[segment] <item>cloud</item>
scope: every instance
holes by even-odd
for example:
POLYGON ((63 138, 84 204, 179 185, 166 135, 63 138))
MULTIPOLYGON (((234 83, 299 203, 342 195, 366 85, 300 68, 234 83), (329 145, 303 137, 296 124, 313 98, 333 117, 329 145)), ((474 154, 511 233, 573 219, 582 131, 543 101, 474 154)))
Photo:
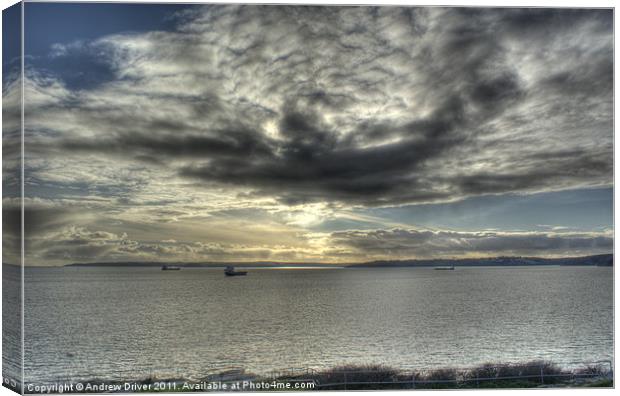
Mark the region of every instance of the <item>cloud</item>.
POLYGON ((613 237, 611 233, 531 232, 494 232, 490 231, 472 232, 438 231, 409 229, 388 229, 382 230, 336 232, 331 234, 332 242, 337 245, 349 246, 355 254, 372 258, 399 258, 422 257, 426 258, 472 256, 528 255, 532 256, 547 255, 582 255, 609 252, 613 247, 613 237))
POLYGON ((251 245, 239 243, 228 243, 180 242, 175 240, 149 241, 132 239, 126 233, 118 234, 105 231, 95 231, 85 227, 69 226, 51 234, 47 238, 33 239, 32 247, 37 253, 28 257, 29 264, 40 264, 76 262, 148 261, 152 262, 171 261, 203 262, 212 261, 220 262, 274 260, 285 261, 307 261, 312 258, 318 259, 308 248, 294 247, 273 243, 261 245, 251 245))
POLYGON ((60 156, 96 156, 166 167, 181 177, 211 186, 230 186, 292 204, 324 201, 367 206, 452 200, 456 198, 490 193, 539 191, 611 184, 612 32, 608 10, 529 10, 319 7, 208 6, 185 11, 175 32, 154 32, 108 36, 92 42, 77 42, 53 47, 53 58, 76 56, 89 51, 102 55, 117 78, 89 90, 66 90, 62 82, 43 84, 41 78, 31 74, 32 87, 42 99, 28 102, 32 116, 27 119, 27 126, 41 138, 32 140, 32 149, 60 156), (587 109, 588 115, 581 121, 578 116, 587 109))

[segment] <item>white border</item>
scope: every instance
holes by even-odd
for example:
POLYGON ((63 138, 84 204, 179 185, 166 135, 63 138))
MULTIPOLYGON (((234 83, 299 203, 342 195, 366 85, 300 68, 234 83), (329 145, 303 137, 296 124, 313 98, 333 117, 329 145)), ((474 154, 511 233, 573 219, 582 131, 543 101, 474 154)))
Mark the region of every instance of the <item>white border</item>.
MULTIPOLYGON (((385 1, 377 0, 307 0, 303 1, 293 0, 270 0, 266 1, 252 0, 246 0, 242 3, 267 4, 329 4, 352 5, 395 5, 444 6, 497 7, 558 7, 615 8, 615 1, 606 0, 576 1, 577 0, 511 1, 467 0, 463 1, 437 0, 410 1, 404 0, 389 0, 385 1)), ((535 390, 458 390, 459 394, 468 395, 484 394, 489 395, 511 395, 541 391, 546 395, 563 395, 568 391, 571 395, 604 394, 610 394, 615 391, 611 389, 539 389, 535 390)), ((618 58, 615 49, 615 31, 614 34, 614 186, 617 182, 617 162, 615 161, 620 151, 615 144, 615 131, 618 125, 617 111, 615 104, 618 83, 615 77, 618 63, 618 58)), ((618 314, 619 298, 615 292, 617 283, 614 265, 614 368, 619 346, 615 342, 615 330, 618 326, 618 314)), ((131 3, 231 3, 231 1, 219 0, 204 1, 186 0, 150 1, 138 0, 131 3)), ((615 225, 618 219, 615 209, 619 201, 619 197, 615 188, 614 189, 614 253, 618 252, 617 248, 619 243, 615 235, 615 225)), ((372 394, 414 394, 414 391, 391 392, 373 391, 372 394)), ((13 0, 0 0, 2 10, 18 2, 13 0)), ((15 393, 4 387, 0 387, 0 396, 16 395, 15 393)), ((64 2, 122 2, 124 1, 60 0, 64 2)), ((340 392, 319 391, 319 395, 330 395, 341 394, 340 392)), ((347 394, 356 395, 366 394, 369 392, 347 392, 347 394)), ((22 102, 23 104, 23 63, 24 59, 22 55, 22 102)), ((415 394, 429 394, 434 391, 415 391, 415 394)), ((283 393, 279 392, 276 394, 293 395, 299 396, 299 393, 283 393)), ((23 308, 22 304, 22 349, 23 347, 23 308)), ((22 263, 24 259, 23 244, 23 228, 22 231, 22 263)), ((24 151, 23 142, 23 122, 22 125, 22 159, 24 151)), ((2 25, 0 17, 0 44, 2 37, 2 25)), ((23 201, 23 164, 22 160, 22 201, 23 201)), ((24 301, 24 290, 22 286, 22 301, 24 301)), ((22 40, 24 26, 22 18, 22 40)), ((3 157, 0 149, 0 162, 3 157)), ((22 225, 23 223, 23 204, 22 206, 22 225)), ((180 395, 157 393, 161 395, 180 395)), ((0 222, 3 217, 0 211, 0 222)), ((24 116, 22 105, 22 121, 24 116)), ((615 25, 615 10, 614 12, 614 27, 615 25)), ((0 126, 2 119, 0 111, 0 126)), ((22 283, 23 281, 23 266, 22 268, 22 283)), ((33 2, 42 0, 28 0, 33 2)), ((22 41, 22 53, 23 55, 23 39, 22 41)), ((22 366, 22 380, 23 378, 23 364, 22 366)))

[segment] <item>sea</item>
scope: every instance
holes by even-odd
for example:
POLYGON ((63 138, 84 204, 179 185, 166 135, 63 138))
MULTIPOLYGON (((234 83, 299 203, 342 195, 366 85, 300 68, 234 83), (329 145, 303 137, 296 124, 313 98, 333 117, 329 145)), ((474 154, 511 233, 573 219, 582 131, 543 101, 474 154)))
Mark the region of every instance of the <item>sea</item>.
MULTIPOLYGON (((159 267, 74 267, 25 269, 24 375, 26 383, 43 384, 71 381, 131 381, 149 377, 197 380, 214 373, 237 369, 257 374, 293 369, 322 369, 348 364, 382 364, 404 369, 430 369, 448 367, 468 367, 483 363, 503 363, 548 360, 560 365, 613 359, 613 269, 609 267, 463 267, 441 271, 428 268, 250 269, 247 276, 225 277, 222 269, 196 268, 162 272, 159 267)), ((21 377, 19 329, 4 325, 3 376, 21 377)), ((4 318, 19 318, 19 305, 10 303, 18 296, 11 284, 3 284, 4 318)), ((12 278, 5 271, 20 271, 4 266, 6 283, 12 278)))

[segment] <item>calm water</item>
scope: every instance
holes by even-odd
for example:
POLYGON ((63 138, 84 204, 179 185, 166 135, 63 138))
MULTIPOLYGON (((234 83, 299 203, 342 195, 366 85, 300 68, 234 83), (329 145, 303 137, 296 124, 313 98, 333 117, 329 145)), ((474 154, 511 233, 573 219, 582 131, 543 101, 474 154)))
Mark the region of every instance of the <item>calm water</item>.
POLYGON ((306 367, 330 367, 344 363, 377 362, 405 368, 428 368, 442 366, 466 366, 490 361, 501 362, 547 359, 559 362, 611 359, 613 348, 613 269, 592 267, 517 267, 509 268, 457 268, 454 272, 429 269, 250 270, 248 277, 225 278, 221 269, 192 269, 164 272, 156 268, 84 268, 26 269, 25 373, 27 382, 88 379, 135 379, 149 375, 200 378, 211 372, 238 366, 259 374, 275 369, 306 367))

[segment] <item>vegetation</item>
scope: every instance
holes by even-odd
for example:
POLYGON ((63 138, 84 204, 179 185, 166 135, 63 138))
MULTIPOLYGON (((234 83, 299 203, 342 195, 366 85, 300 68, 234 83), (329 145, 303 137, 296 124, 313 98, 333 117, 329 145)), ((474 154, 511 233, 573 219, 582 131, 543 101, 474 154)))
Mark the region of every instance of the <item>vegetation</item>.
MULTIPOLYGON (((577 369, 569 370, 547 361, 534 361, 517 364, 484 364, 467 369, 444 368, 428 370, 407 371, 383 365, 345 365, 326 370, 282 373, 266 376, 260 376, 239 371, 236 376, 227 373, 208 376, 198 383, 213 383, 220 382, 230 384, 243 381, 292 383, 313 381, 316 385, 313 390, 377 390, 400 389, 461 389, 484 388, 529 388, 552 387, 595 387, 606 388, 613 387, 612 373, 609 368, 601 365, 589 365, 577 369)), ((157 391, 172 392, 205 391, 205 389, 187 388, 183 379, 162 379, 151 376, 136 382, 136 384, 176 384, 173 389, 168 386, 163 389, 139 389, 132 392, 157 391)), ((291 392, 296 389, 286 389, 291 392)))
POLYGON ((352 365, 338 367, 299 377, 315 380, 321 390, 345 390, 400 389, 457 389, 480 388, 515 388, 560 387, 614 387, 610 372, 602 366, 588 366, 574 370, 563 369, 553 363, 544 361, 534 361, 517 364, 484 364, 468 369, 443 368, 425 371, 405 371, 382 365, 352 365))

